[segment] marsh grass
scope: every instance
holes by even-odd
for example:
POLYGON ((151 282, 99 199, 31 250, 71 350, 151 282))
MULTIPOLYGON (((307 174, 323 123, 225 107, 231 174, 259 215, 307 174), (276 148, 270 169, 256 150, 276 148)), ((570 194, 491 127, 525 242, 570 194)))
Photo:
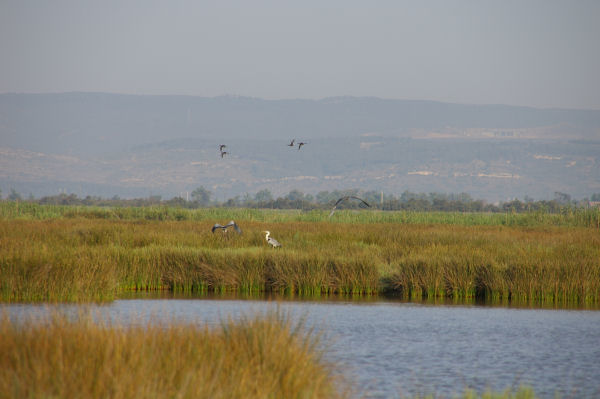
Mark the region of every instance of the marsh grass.
POLYGON ((600 208, 565 208, 559 213, 553 213, 540 211, 519 213, 512 212, 498 213, 457 212, 392 211, 370 210, 339 210, 329 219, 329 210, 281 210, 238 208, 212 208, 190 209, 162 206, 132 207, 112 207, 57 205, 42 205, 30 202, 0 201, 0 219, 17 219, 40 220, 62 218, 77 218, 119 220, 175 221, 206 221, 217 220, 222 221, 231 219, 271 223, 304 222, 320 222, 354 224, 384 223, 407 224, 442 224, 476 226, 518 226, 525 227, 556 226, 589 227, 600 229, 600 208))
MULTIPOLYGON (((53 215, 62 212, 63 216, 34 218, 12 217, 0 219, 0 298, 4 301, 69 301, 110 300, 120 293, 132 290, 167 290, 181 292, 259 292, 270 291, 293 294, 318 295, 338 293, 369 295, 391 290, 407 298, 439 297, 571 303, 597 303, 600 298, 600 234, 596 228, 553 224, 538 226, 433 223, 427 222, 390 223, 331 221, 302 221, 302 212, 286 212, 247 210, 188 211, 165 208, 166 215, 181 211, 187 216, 181 220, 148 220, 143 214, 130 218, 105 218, 89 217, 89 209, 50 208, 46 211, 53 215), (234 218, 244 231, 243 235, 211 233, 209 228, 215 223, 234 218), (268 229, 284 246, 276 249, 268 247, 261 232, 268 229)), ((340 212, 341 217, 367 218, 362 213, 340 212)), ((40 205, 27 204, 38 212, 40 205)), ((126 212, 143 211, 123 207, 126 212)), ((390 213, 392 219, 403 216, 390 213)))
POLYGON ((318 336, 305 328, 302 323, 295 324, 275 311, 267 315, 245 318, 237 322, 225 321, 216 329, 175 322, 163 325, 150 322, 131 326, 116 325, 82 313, 75 318, 57 314, 45 321, 12 322, 6 315, 0 318, 0 398, 74 397, 97 398, 135 398, 333 398, 345 396, 341 382, 332 365, 323 361, 318 336))

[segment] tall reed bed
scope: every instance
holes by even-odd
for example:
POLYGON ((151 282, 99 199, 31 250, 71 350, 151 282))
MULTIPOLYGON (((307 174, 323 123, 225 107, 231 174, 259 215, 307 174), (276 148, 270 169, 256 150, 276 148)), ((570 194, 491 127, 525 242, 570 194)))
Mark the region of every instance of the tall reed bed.
POLYGON ((276 250, 268 247, 261 232, 267 225, 255 222, 243 223, 245 231, 240 237, 234 233, 223 234, 210 232, 211 223, 177 222, 130 222, 80 219, 59 219, 43 221, 5 221, 0 223, 0 296, 5 300, 55 300, 110 299, 123 290, 153 290, 200 291, 204 290, 258 292, 267 290, 316 294, 333 292, 350 293, 376 293, 379 284, 376 266, 360 251, 355 250, 345 253, 341 247, 329 254, 307 246, 308 241, 292 225, 282 224, 276 229, 285 243, 284 250, 276 250))
POLYGON ((318 337, 300 324, 292 324, 287 317, 272 313, 235 322, 223 322, 220 327, 211 329, 195 325, 174 322, 165 326, 151 323, 130 326, 116 325, 106 321, 96 321, 89 315, 81 315, 75 319, 57 315, 46 321, 14 322, 5 316, 0 318, 0 398, 72 397, 93 398, 174 398, 336 398, 346 396, 334 367, 323 360, 318 337))
POLYGON ((390 254, 391 264, 390 283, 406 296, 414 297, 447 295, 455 298, 476 297, 498 300, 542 301, 563 302, 597 302, 600 294, 600 234, 585 229, 565 228, 526 229, 499 227, 494 228, 450 227, 421 227, 421 231, 406 238, 413 241, 407 252, 390 254))
POLYGON ((78 217, 37 220, 0 220, 0 298, 4 301, 20 301, 112 299, 121 292, 133 290, 213 291, 258 292, 269 291, 318 295, 331 293, 368 294, 390 291, 409 298, 439 297, 558 302, 565 303, 598 302, 600 298, 600 234, 594 228, 560 227, 471 226, 434 224, 300 222, 267 222, 236 218, 244 234, 211 232, 210 228, 215 222, 230 219, 187 221, 109 220, 78 217), (261 231, 268 229, 283 244, 283 248, 273 249, 268 246, 261 231))

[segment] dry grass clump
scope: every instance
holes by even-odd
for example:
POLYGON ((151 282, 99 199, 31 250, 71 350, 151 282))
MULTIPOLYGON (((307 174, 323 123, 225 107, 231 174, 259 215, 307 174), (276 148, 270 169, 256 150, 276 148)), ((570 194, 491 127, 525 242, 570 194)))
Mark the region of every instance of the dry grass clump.
POLYGON ((74 320, 56 314, 47 323, 33 322, 13 322, 5 316, 0 319, 0 398, 70 397, 101 398, 318 398, 342 397, 333 368, 322 360, 317 337, 299 325, 294 325, 285 317, 275 313, 234 322, 223 322, 220 328, 211 329, 192 325, 172 323, 167 326, 149 323, 145 325, 125 327, 104 322, 95 322, 90 316, 80 316, 74 320))

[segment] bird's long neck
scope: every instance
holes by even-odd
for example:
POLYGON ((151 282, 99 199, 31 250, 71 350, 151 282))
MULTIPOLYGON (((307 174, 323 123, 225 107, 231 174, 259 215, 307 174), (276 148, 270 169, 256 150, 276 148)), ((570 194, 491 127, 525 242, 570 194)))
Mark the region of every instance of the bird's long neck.
POLYGON ((266 232, 266 240, 268 240, 270 235, 270 232, 266 232))

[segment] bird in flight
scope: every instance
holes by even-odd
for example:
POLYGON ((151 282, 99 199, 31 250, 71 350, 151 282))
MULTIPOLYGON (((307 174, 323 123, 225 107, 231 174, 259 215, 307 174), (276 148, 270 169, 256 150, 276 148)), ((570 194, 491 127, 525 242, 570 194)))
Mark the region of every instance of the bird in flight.
POLYGON ((213 233, 218 229, 222 229, 223 233, 226 233, 229 227, 233 227, 236 231, 239 234, 243 233, 242 232, 241 228, 232 220, 230 222, 225 225, 220 225, 222 224, 217 223, 212 227, 211 232, 213 233))
POLYGON ((287 144, 289 145, 287 146, 294 147, 294 145, 295 139, 292 139, 290 143, 291 144, 287 144))
POLYGON ((298 145, 298 151, 300 150, 303 145, 308 144, 304 142, 299 142, 298 145))
POLYGON ((277 240, 272 237, 270 237, 270 231, 262 231, 267 234, 266 235, 265 238, 268 244, 269 244, 274 248, 283 246, 277 241, 277 240))
POLYGON ((334 213, 338 205, 342 202, 346 200, 353 199, 359 200, 360 201, 359 206, 363 208, 366 207, 370 207, 370 206, 367 202, 360 198, 355 196, 344 196, 336 201, 336 202, 328 217, 330 218, 334 213))

